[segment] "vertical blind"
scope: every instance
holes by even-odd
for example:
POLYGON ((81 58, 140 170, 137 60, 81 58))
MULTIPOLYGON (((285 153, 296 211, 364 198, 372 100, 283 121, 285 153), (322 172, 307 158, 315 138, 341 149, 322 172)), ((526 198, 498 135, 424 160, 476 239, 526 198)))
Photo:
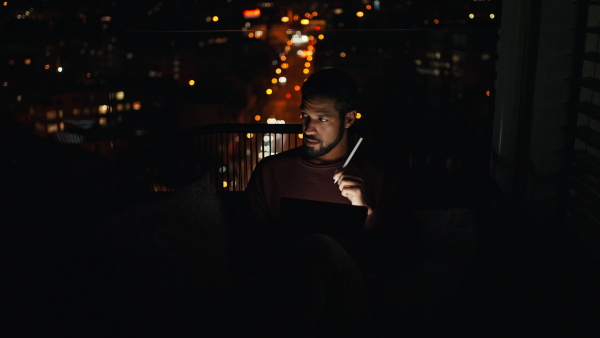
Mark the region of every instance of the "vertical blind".
POLYGON ((577 35, 574 55, 575 68, 572 97, 573 102, 568 130, 571 142, 570 149, 567 194, 568 199, 567 222, 583 235, 596 250, 600 247, 600 1, 579 1, 579 27, 574 27, 577 35))

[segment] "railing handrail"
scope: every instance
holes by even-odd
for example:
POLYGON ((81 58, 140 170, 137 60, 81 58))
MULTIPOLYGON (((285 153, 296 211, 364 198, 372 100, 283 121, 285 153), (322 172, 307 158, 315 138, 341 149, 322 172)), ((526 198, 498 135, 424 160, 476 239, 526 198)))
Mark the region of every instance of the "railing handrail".
MULTIPOLYGON (((225 186, 216 188, 226 190, 243 190, 253 168, 262 158, 301 145, 302 124, 265 124, 221 123, 194 127, 172 137, 150 150, 144 156, 123 178, 121 186, 137 182, 144 187, 134 189, 149 189, 153 191, 171 191, 174 185, 166 184, 163 181, 180 182, 207 180, 216 185, 221 181, 225 186), (226 186, 225 182, 230 182, 230 187, 226 186)), ((433 144, 433 140, 413 134, 407 134, 396 128, 356 124, 349 129, 351 137, 365 136, 365 142, 378 145, 374 149, 385 149, 381 151, 401 153, 405 150, 414 151, 418 149, 427 149, 428 154, 426 159, 410 158, 410 167, 419 161, 429 163, 432 149, 438 151, 445 147, 433 144)))

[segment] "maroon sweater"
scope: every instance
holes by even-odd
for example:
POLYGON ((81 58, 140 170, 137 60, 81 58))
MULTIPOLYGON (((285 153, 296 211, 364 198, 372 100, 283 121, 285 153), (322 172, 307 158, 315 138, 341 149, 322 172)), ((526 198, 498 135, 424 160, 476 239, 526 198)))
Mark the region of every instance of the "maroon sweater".
MULTIPOLYGON (((338 185, 334 184, 333 177, 335 171, 341 167, 345 159, 341 159, 339 162, 326 165, 318 165, 310 163, 303 159, 301 148, 295 148, 282 153, 267 157, 258 163, 247 186, 246 190, 250 206, 258 224, 264 226, 276 226, 279 222, 279 205, 281 197, 290 197, 336 203, 351 204, 347 198, 341 195, 338 185)), ((381 200, 383 178, 377 170, 362 162, 356 156, 345 170, 359 174, 365 182, 365 197, 374 211, 367 219, 365 227, 370 229, 377 220, 377 207, 381 200)))

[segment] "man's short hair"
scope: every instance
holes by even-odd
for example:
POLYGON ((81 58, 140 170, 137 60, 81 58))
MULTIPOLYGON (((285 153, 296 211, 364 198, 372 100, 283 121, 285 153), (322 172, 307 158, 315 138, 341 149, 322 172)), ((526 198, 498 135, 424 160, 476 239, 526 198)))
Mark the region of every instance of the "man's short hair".
POLYGON ((356 109, 358 101, 358 87, 353 77, 348 73, 342 70, 335 68, 324 68, 310 75, 301 88, 303 105, 304 101, 318 98, 333 99, 335 108, 342 116, 348 112, 356 109))

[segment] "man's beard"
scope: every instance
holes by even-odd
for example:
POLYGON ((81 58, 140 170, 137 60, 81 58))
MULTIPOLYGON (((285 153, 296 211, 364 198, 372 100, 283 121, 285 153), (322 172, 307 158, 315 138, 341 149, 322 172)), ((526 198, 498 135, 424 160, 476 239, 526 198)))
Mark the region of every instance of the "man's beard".
POLYGON ((327 154, 340 143, 343 137, 345 129, 343 123, 340 123, 340 127, 336 139, 326 146, 324 146, 321 140, 309 135, 304 135, 304 138, 312 140, 319 142, 320 146, 319 148, 314 147, 310 147, 305 145, 303 147, 304 154, 309 157, 312 158, 323 156, 327 154))

